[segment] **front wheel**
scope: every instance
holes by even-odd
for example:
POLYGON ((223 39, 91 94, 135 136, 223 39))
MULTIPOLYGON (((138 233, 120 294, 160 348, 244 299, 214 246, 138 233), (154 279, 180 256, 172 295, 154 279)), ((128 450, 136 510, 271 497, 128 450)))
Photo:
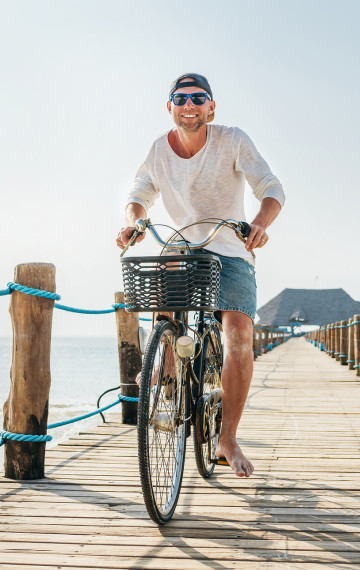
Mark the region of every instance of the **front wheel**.
POLYGON ((142 367, 138 409, 138 451, 140 475, 145 504, 150 517, 156 524, 163 524, 170 520, 175 510, 180 491, 184 466, 186 443, 186 432, 185 428, 187 400, 186 387, 183 378, 183 363, 176 353, 177 330, 174 324, 164 320, 159 322, 154 328, 149 339, 142 367))
POLYGON ((221 426, 222 411, 221 400, 221 374, 223 359, 222 347, 220 333, 217 325, 210 328, 204 340, 203 355, 202 386, 202 393, 197 403, 195 428, 194 433, 194 449, 196 462, 199 473, 202 477, 207 478, 211 476, 214 470, 215 466, 210 460, 215 458, 215 451, 219 438, 221 426))

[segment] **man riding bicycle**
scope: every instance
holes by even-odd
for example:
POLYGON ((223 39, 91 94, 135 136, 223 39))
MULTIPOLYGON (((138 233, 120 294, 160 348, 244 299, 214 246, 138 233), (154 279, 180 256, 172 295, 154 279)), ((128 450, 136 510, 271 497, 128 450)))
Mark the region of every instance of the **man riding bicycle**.
MULTIPOLYGON (((130 192, 125 214, 127 227, 120 230, 116 244, 123 249, 133 233, 136 219, 147 217, 147 212, 159 195, 176 227, 180 228, 206 218, 213 218, 245 220, 244 205, 245 178, 261 203, 259 212, 250 225, 251 231, 245 245, 234 238, 232 230, 224 228, 206 249, 216 254, 221 260, 220 294, 219 313, 215 315, 222 323, 225 342, 225 358, 222 373, 222 428, 216 451, 217 457, 225 457, 237 476, 250 476, 254 470, 252 464, 244 455, 236 440, 236 431, 243 411, 252 377, 253 365, 253 323, 256 311, 256 283, 252 251, 265 245, 268 240, 267 229, 280 212, 285 200, 282 186, 247 135, 237 127, 229 127, 208 124, 214 120, 215 104, 209 83, 204 76, 194 73, 188 73, 179 77, 171 84, 167 108, 175 123, 175 127, 155 141, 146 159, 137 172, 133 187, 130 192)), ((181 233, 188 242, 201 242, 209 229, 201 225, 194 225, 181 233)), ((141 241, 145 236, 138 236, 137 241, 141 241)))

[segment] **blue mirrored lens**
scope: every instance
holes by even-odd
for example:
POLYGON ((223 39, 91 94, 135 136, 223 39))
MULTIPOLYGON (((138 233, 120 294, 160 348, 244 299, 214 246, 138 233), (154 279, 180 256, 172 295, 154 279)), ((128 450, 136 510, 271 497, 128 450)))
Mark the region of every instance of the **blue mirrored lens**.
POLYGON ((203 105, 205 102, 207 98, 207 94, 206 93, 184 94, 180 93, 178 94, 173 94, 172 97, 173 103, 178 106, 186 105, 185 104, 189 96, 194 105, 203 105))

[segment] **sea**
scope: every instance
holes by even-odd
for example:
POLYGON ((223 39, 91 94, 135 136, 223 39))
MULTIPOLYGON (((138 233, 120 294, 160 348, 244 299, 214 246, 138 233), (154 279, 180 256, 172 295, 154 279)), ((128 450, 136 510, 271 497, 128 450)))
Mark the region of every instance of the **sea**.
MULTIPOLYGON (((103 397, 99 406, 105 406, 115 401, 120 390, 120 379, 117 340, 115 334, 112 338, 98 337, 52 337, 51 356, 51 381, 48 424, 54 423, 95 411, 98 397, 105 391, 111 388, 118 387, 118 389, 103 397)), ((3 426, 3 405, 8 397, 10 385, 10 373, 12 353, 12 338, 0 337, 0 430, 3 426)), ((97 425, 102 421, 100 414, 88 419, 62 427, 52 429, 48 432, 53 438, 52 442, 47 442, 47 447, 51 447, 85 430, 97 425)), ((111 414, 120 413, 121 403, 103 414, 107 420, 111 420, 111 414)), ((3 446, 0 446, 0 471, 3 465, 3 446)))

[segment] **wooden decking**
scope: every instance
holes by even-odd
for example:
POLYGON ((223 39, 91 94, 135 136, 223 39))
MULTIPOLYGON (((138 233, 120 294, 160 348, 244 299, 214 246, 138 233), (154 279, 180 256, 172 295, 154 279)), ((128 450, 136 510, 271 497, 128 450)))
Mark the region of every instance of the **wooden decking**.
POLYGON ((301 339, 294 339, 258 359, 255 364, 255 376, 239 436, 245 451, 255 464, 255 474, 249 479, 236 478, 227 467, 218 468, 210 481, 204 481, 198 476, 189 446, 182 493, 174 520, 161 529, 151 523, 144 508, 138 478, 135 429, 112 422, 47 451, 47 478, 43 481, 19 483, 1 478, 0 549, 1 570, 29 569, 44 570, 64 568, 68 570, 137 568, 162 569, 206 569, 275 570, 322 570, 329 568, 360 568, 360 454, 360 382, 355 375, 301 339))

